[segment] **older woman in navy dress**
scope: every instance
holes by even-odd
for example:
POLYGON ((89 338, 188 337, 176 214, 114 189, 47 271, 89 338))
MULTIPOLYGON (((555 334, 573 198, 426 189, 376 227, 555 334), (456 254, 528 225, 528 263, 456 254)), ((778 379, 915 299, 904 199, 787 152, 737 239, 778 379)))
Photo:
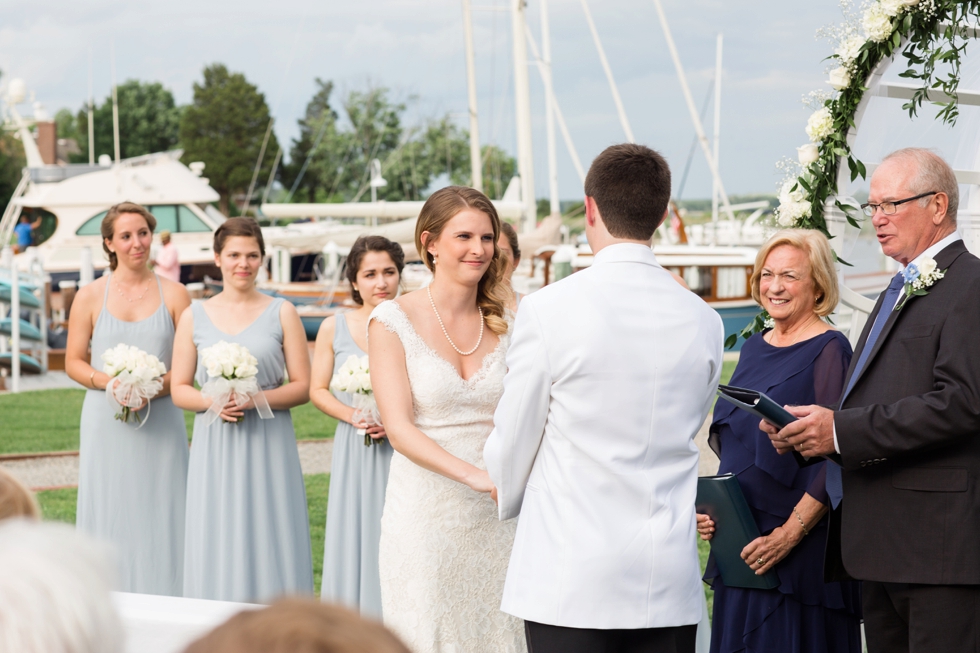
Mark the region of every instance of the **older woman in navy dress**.
MULTIPOLYGON (((782 653, 860 653, 860 591, 858 582, 824 583, 823 564, 827 527, 826 461, 801 467, 792 456, 780 456, 759 427, 759 419, 727 402, 716 403, 709 442, 721 459, 719 473, 735 473, 762 535, 743 549, 742 558, 758 574, 774 569, 780 584, 773 590, 726 587, 711 557, 704 578, 715 589, 711 653, 778 651, 782 653)), ((829 244, 822 234, 809 230, 785 230, 777 233, 760 249, 752 279, 753 297, 770 313, 774 326, 746 340, 730 384, 762 391, 782 405, 833 404, 839 400, 852 351, 846 338, 821 319, 835 309, 839 294, 829 244)), ((698 515, 698 530, 706 541, 714 535, 715 523, 706 515, 698 515)))

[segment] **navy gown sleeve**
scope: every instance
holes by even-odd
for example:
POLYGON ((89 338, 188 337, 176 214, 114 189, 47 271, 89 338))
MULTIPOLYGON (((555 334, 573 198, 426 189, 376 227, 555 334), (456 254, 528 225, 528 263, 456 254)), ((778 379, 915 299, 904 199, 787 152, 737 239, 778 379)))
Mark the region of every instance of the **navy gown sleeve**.
MULTIPOLYGON (((846 372, 850 363, 851 355, 850 347, 843 342, 841 338, 834 338, 828 342, 814 362, 814 395, 816 405, 829 406, 836 406, 839 401, 843 391, 846 372)), ((826 462, 824 462, 806 489, 806 493, 824 505, 829 505, 829 500, 826 489, 826 462)))

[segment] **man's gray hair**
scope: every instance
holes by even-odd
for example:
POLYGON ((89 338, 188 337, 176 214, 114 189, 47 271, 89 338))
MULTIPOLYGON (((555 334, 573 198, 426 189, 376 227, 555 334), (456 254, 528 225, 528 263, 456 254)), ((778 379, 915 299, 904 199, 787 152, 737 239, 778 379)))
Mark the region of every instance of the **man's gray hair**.
MULTIPOLYGON (((956 226, 959 201, 959 189, 955 174, 947 162, 936 153, 928 149, 911 147, 898 150, 886 156, 882 162, 892 159, 908 159, 914 161, 916 165, 916 174, 909 183, 909 190, 912 196, 934 191, 946 193, 948 199, 947 218, 956 226)), ((919 200, 920 206, 926 206, 932 198, 928 197, 919 200)))
POLYGON ((22 653, 120 653, 123 649, 123 632, 121 622, 110 596, 112 573, 106 548, 64 524, 42 523, 12 518, 0 521, 0 651, 22 653))

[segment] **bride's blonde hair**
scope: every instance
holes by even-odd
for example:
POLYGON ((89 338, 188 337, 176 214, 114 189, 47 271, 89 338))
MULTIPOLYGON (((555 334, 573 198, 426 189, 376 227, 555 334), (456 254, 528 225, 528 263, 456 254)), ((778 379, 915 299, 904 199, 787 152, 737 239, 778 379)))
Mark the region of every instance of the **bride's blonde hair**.
POLYGON ((487 196, 475 189, 459 186, 449 186, 435 192, 428 198, 420 212, 415 233, 415 242, 419 255, 430 270, 435 273, 434 257, 426 249, 427 244, 439 238, 446 224, 464 209, 469 208, 482 212, 490 218, 494 239, 493 257, 487 270, 478 284, 477 304, 482 310, 487 326, 497 335, 504 335, 509 328, 504 317, 506 297, 503 286, 506 282, 501 254, 497 244, 501 230, 499 217, 494 206, 487 196), (428 231, 428 238, 423 243, 422 235, 428 231))

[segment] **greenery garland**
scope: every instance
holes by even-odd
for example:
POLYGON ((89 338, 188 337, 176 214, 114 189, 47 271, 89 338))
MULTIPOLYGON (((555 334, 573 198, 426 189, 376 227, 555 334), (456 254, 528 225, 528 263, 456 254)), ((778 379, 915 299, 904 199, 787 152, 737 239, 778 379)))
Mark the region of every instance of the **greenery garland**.
MULTIPOLYGON (((830 199, 852 226, 861 228, 851 210, 837 198, 837 180, 840 167, 846 161, 851 181, 866 176, 866 166, 853 155, 847 140, 849 129, 855 128, 854 115, 867 89, 865 85, 880 63, 900 51, 907 61, 907 68, 899 76, 920 83, 903 109, 915 116, 931 91, 944 94, 950 98, 945 102, 933 102, 940 107, 936 117, 947 124, 954 125, 958 115, 957 92, 960 80, 961 57, 975 29, 965 26, 972 18, 975 25, 980 17, 980 0, 876 0, 865 5, 861 20, 862 34, 854 26, 844 26, 836 52, 828 58, 838 62, 839 66, 830 72, 828 83, 838 92, 825 100, 807 121, 806 131, 811 141, 797 149, 800 173, 791 175, 780 188, 780 204, 775 213, 778 226, 817 229, 830 237, 824 213, 830 199)), ((733 347, 739 335, 745 339, 764 329, 769 317, 763 310, 738 334, 729 335, 725 347, 733 347)))

